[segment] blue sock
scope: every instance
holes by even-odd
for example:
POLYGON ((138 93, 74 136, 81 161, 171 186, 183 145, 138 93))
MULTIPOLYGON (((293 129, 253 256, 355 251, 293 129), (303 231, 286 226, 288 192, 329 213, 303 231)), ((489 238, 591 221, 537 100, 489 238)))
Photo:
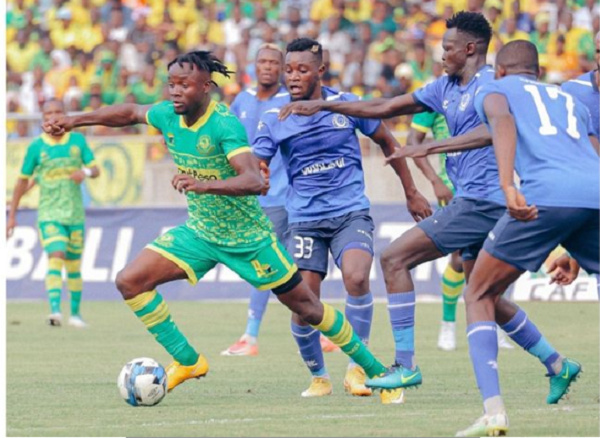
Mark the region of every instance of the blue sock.
POLYGON ((388 294, 388 308, 395 344, 395 362, 403 367, 413 369, 414 349, 414 334, 415 312, 415 291, 403 293, 394 293, 388 294))
POLYGON ((528 352, 536 357, 546 366, 549 375, 555 375, 552 365, 561 355, 551 346, 543 335, 539 331, 535 325, 528 319, 527 314, 520 308, 513 318, 507 323, 502 326, 502 328, 512 340, 528 352))
POLYGON ((324 359, 320 344, 320 332, 316 329, 310 326, 301 326, 291 322, 291 328, 292 334, 299 348, 302 358, 313 376, 323 376, 327 374, 327 371, 325 367, 324 359))
POLYGON ((478 386, 484 402, 488 399, 500 395, 499 382, 497 367, 498 345, 497 340, 496 323, 492 321, 483 321, 470 324, 467 328, 467 335, 470 355, 478 386))
MULTIPOLYGON (((349 295, 346 298, 345 315, 356 334, 365 345, 367 345, 369 340, 373 314, 373 296, 370 291, 366 294, 358 297, 349 295)), ((349 359, 351 363, 355 362, 351 359, 349 359)))
POLYGON ((245 333, 250 336, 254 337, 258 337, 261 322, 268 303, 270 292, 268 291, 260 291, 254 288, 252 288, 248 310, 247 326, 245 333))

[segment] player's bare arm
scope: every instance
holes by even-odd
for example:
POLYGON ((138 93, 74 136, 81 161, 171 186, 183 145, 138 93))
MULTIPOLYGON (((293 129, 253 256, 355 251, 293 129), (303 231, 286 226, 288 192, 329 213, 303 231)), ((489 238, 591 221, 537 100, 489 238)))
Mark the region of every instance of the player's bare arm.
POLYGON ((485 97, 484 102, 484 110, 490 124, 494 149, 498 166, 500 183, 505 195, 508 210, 511 216, 519 220, 525 221, 529 221, 537 218, 538 211, 535 205, 528 206, 524 197, 514 185, 514 166, 516 147, 516 127, 514 119, 510 111, 506 97, 497 93, 493 93, 485 97))
POLYGON ((95 165, 82 169, 78 169, 71 174, 69 178, 75 182, 75 183, 80 184, 88 177, 93 179, 98 177, 100 173, 99 168, 95 165))
POLYGON ((225 180, 201 181, 187 174, 178 174, 172 179, 172 184, 175 189, 182 193, 193 192, 199 194, 207 194, 233 196, 240 196, 257 195, 269 188, 261 173, 259 161, 251 152, 246 152, 232 157, 229 161, 236 172, 237 176, 225 180))
POLYGON ((592 135, 590 135, 589 138, 597 154, 600 155, 600 146, 598 138, 592 135))
POLYGON ((418 145, 408 145, 404 148, 398 149, 391 156, 386 159, 386 163, 396 158, 409 157, 415 158, 422 157, 434 154, 463 151, 467 150, 476 149, 490 145, 492 141, 491 135, 485 125, 482 124, 466 134, 441 140, 434 141, 418 145))
POLYGON ((9 214, 7 219, 6 228, 6 237, 7 239, 12 236, 13 231, 17 224, 16 219, 16 214, 20 201, 23 196, 29 189, 29 179, 20 177, 17 181, 14 189, 12 198, 11 200, 9 214))
POLYGON ((146 114, 152 105, 123 104, 104 107, 94 111, 76 115, 62 115, 56 116, 42 124, 43 131, 51 135, 61 135, 78 127, 100 125, 110 127, 123 127, 142 123, 146 124, 146 114))
MULTIPOLYGON (((411 174, 405 159, 398 159, 391 164, 394 170, 399 177, 402 183, 407 201, 407 207, 411 215, 417 222, 431 215, 432 211, 430 206, 426 199, 417 189, 415 185, 411 174)), ((383 152, 386 156, 390 155, 399 144, 385 124, 381 123, 378 129, 371 135, 371 139, 380 145, 383 152)))
MULTIPOLYGON (((432 185, 434 192, 434 194, 441 205, 447 205, 453 197, 452 191, 447 187, 433 168, 427 157, 413 157, 415 164, 432 185)), ((419 147, 424 142, 426 135, 424 132, 412 128, 409 133, 406 147, 419 147)))
POLYGON ((329 111, 354 117, 369 118, 388 118, 401 115, 412 114, 424 111, 428 109, 420 103, 416 102, 412 94, 408 94, 387 99, 382 98, 365 101, 351 102, 330 101, 318 100, 306 100, 294 102, 288 104, 282 108, 279 114, 279 119, 283 120, 291 114, 309 116, 321 111, 329 111))

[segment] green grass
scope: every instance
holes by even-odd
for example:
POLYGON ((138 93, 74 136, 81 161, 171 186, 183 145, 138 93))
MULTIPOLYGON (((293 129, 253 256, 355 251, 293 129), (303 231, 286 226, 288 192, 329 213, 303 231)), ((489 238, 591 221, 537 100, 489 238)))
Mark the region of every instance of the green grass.
MULTIPOLYGON (((464 331, 464 308, 459 307, 459 349, 451 353, 440 352, 435 347, 441 310, 438 304, 418 304, 417 309, 417 358, 424 375, 424 385, 418 390, 408 391, 405 405, 381 405, 378 398, 354 398, 344 394, 342 383, 346 364, 345 356, 340 353, 327 354, 326 359, 334 384, 334 395, 318 399, 302 399, 299 393, 308 386, 309 378, 289 331, 289 314, 283 306, 271 302, 263 325, 260 340, 260 355, 256 357, 222 357, 218 354, 240 335, 245 323, 246 305, 238 303, 170 302, 172 314, 191 342, 207 356, 212 369, 206 379, 184 383, 153 408, 132 408, 122 400, 117 392, 116 379, 122 366, 133 357, 150 356, 167 366, 170 358, 145 330, 124 304, 117 302, 84 303, 85 316, 92 326, 85 331, 68 327, 52 328, 45 325, 46 303, 7 303, 7 435, 12 436, 401 436, 450 436, 471 423, 481 413, 481 403, 470 364, 464 331)), ((499 359, 502 389, 511 422, 510 434, 518 436, 599 436, 599 317, 597 303, 529 303, 523 306, 558 350, 584 363, 585 372, 572 390, 569 399, 551 407, 545 404, 548 386, 544 368, 533 358, 519 349, 501 351, 499 359)), ((371 339, 373 350, 388 363, 394 351, 384 304, 377 304, 371 339)))

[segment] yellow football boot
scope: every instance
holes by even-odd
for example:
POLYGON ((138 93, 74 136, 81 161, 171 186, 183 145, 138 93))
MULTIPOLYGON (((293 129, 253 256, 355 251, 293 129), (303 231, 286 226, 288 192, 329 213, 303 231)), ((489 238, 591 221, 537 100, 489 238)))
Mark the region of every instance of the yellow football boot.
POLYGON ((177 386, 187 380, 193 378, 199 379, 207 374, 209 370, 208 362, 203 355, 199 355, 198 361, 193 365, 189 366, 185 366, 175 361, 166 367, 168 393, 171 391, 177 386))
POLYGON ((346 392, 354 396, 371 396, 373 391, 365 386, 366 376, 364 371, 362 367, 358 366, 353 366, 347 370, 344 381, 344 387, 346 392))
POLYGON ((405 400, 405 394, 402 388, 396 389, 382 389, 380 393, 380 397, 382 404, 403 404, 405 400))
POLYGON ((311 384, 308 389, 302 392, 301 395, 303 397, 317 397, 326 396, 332 394, 333 388, 331 382, 329 378, 317 377, 313 377, 311 384))

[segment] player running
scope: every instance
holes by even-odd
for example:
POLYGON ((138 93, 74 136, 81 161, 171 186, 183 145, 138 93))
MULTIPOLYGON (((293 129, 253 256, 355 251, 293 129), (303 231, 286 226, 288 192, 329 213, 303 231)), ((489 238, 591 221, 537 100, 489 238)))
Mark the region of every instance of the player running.
MULTIPOLYGON (((318 111, 326 110, 357 117, 378 118, 429 111, 435 111, 444 114, 454 141, 447 150, 431 144, 431 149, 440 152, 451 150, 459 153, 447 154, 446 165, 448 175, 456 188, 457 193, 448 206, 442 208, 394 241, 382 254, 381 261, 388 295, 390 319, 396 346, 395 363, 382 378, 366 380, 367 386, 382 388, 418 386, 422 383, 422 374, 414 359, 414 334, 415 292, 410 270, 422 263, 436 259, 458 250, 462 251, 463 265, 467 282, 478 252, 488 234, 505 211, 504 197, 498 181, 498 171, 493 149, 489 143, 482 148, 482 139, 489 139, 486 128, 482 126, 473 104, 475 93, 485 84, 493 81, 493 70, 485 64, 492 31, 488 22, 482 14, 462 11, 447 20, 447 30, 443 39, 443 62, 447 75, 412 93, 392 98, 357 102, 306 101, 289 104, 279 113, 282 119, 291 114, 311 115, 318 111)), ((510 328, 524 313, 513 303, 500 296, 496 302, 496 321, 516 343, 534 355, 522 338, 510 328)), ((553 348, 551 356, 538 359, 550 370, 563 359, 553 348)), ((556 390, 551 379, 551 393, 556 390)))
MULTIPOLYGON (((600 161, 594 149, 598 147, 588 110, 583 104, 555 86, 536 82, 539 75, 538 53, 533 43, 521 40, 509 43, 501 49, 496 58, 496 81, 485 85, 475 99, 475 105, 481 118, 490 129, 497 159, 501 186, 504 192, 508 209, 490 233, 478 257, 465 294, 467 313, 467 334, 471 359, 484 405, 484 415, 470 427, 459 432, 458 436, 504 435, 508 428, 508 420, 500 393, 497 366, 497 345, 494 318, 494 300, 525 271, 537 271, 558 243, 565 247, 585 270, 596 275, 599 271, 599 237, 600 180, 598 172, 600 161), (521 181, 520 189, 515 188, 513 177, 515 169, 521 181)), ((535 326, 520 310, 506 330, 521 338, 525 348, 551 365, 549 369, 551 388, 547 403, 557 403, 581 371, 580 363, 567 359, 553 361, 554 350, 547 344, 535 326)))
POLYGON ((218 72, 228 76, 231 72, 209 52, 195 51, 180 56, 168 64, 168 87, 171 100, 148 106, 129 104, 108 106, 95 111, 74 116, 57 115, 43 124, 45 132, 60 135, 78 126, 98 125, 120 127, 143 123, 149 124, 160 130, 179 172, 172 180, 173 187, 187 196, 189 217, 185 224, 175 227, 152 242, 117 275, 116 284, 126 303, 174 360, 167 368, 169 391, 188 379, 201 377, 207 374, 209 367, 206 359, 196 351, 177 327, 162 296, 156 290, 157 285, 184 278, 194 284, 220 262, 259 290, 273 290, 279 300, 308 323, 328 337, 372 376, 382 373, 386 369, 359 339, 342 313, 319 301, 298 272, 297 266, 273 233, 271 224, 259 205, 255 196, 268 188, 259 171, 259 162, 251 152, 243 126, 225 106, 211 100, 209 93, 212 86, 211 73, 218 72))
MULTIPOLYGON (((460 251, 454 251, 442 275, 441 287, 443 301, 442 308, 442 320, 437 344, 440 349, 446 351, 456 350, 456 313, 457 303, 462 293, 465 284, 465 280, 460 251)), ((433 112, 423 112, 414 115, 411 124, 407 140, 407 145, 416 146, 421 145, 424 141, 428 132, 431 131, 435 140, 447 139, 450 135, 446 121, 442 114, 433 112)), ((439 206, 443 207, 448 204, 454 195, 455 189, 446 172, 446 154, 442 153, 438 155, 440 172, 436 173, 426 156, 412 158, 418 167, 431 184, 439 206)), ((498 330, 498 343, 500 348, 514 349, 502 330, 498 330)))
MULTIPOLYGON (((369 214, 369 202, 364 193, 364 181, 360 148, 355 129, 359 130, 380 145, 385 155, 392 154, 397 143, 387 128, 379 121, 366 120, 323 112, 308 118, 294 116, 283 122, 278 121, 278 108, 263 114, 254 144, 254 152, 259 158, 269 161, 280 149, 286 164, 291 190, 287 206, 290 222, 288 247, 311 289, 319 295, 322 280, 327 276, 329 251, 340 269, 347 292, 346 315, 357 334, 364 342, 368 341, 372 319, 373 299, 369 286, 369 275, 373 258, 373 221, 369 214)), ((288 44, 285 65, 285 80, 292 101, 324 98, 328 101, 357 101, 356 96, 322 86, 320 78, 324 70, 321 45, 317 41, 307 38, 300 38, 288 44)), ((311 386, 301 394, 307 397, 329 395, 332 391, 332 385, 326 369, 319 343, 319 334, 294 314, 292 321, 292 332, 299 346, 302 357, 313 376, 311 386)), ((432 214, 429 205, 416 189, 405 161, 400 159, 393 167, 402 182, 411 214, 418 220, 432 214)), ((364 371, 351 361, 344 382, 345 390, 354 395, 370 395, 371 391, 364 385, 365 378, 364 371)))
MULTIPOLYGON (((16 213, 21 199, 28 189, 29 181, 33 176, 40 187, 40 194, 38 210, 38 227, 41 243, 48 256, 48 269, 45 280, 50 307, 50 314, 47 318, 47 323, 52 326, 61 326, 62 322, 61 304, 62 278, 63 267, 67 272, 67 286, 70 292, 71 313, 68 322, 70 326, 84 329, 87 325, 81 317, 80 305, 82 293, 81 260, 84 243, 84 230, 85 214, 80 184, 88 177, 95 178, 100 174, 94 160, 94 156, 83 135, 79 133, 70 132, 57 134, 42 134, 31 143, 28 147, 21 170, 21 174, 14 188, 7 224, 7 238, 11 236, 16 224, 16 213)), ((65 109, 63 103, 57 100, 49 100, 42 106, 42 115, 44 122, 56 117, 65 116, 65 109)))

